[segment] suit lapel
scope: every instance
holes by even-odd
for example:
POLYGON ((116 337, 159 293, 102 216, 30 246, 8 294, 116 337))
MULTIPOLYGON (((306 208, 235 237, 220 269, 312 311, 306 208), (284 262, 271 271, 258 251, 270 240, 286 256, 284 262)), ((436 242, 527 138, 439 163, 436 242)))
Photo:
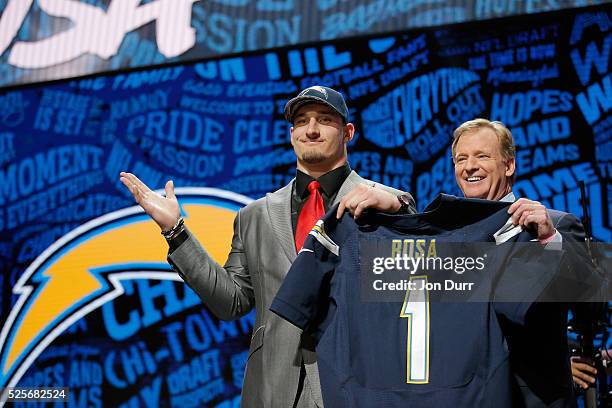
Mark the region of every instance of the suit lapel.
MULTIPOLYGON (((267 194, 266 200, 269 219, 269 223, 279 246, 290 261, 293 262, 297 255, 295 247, 295 239, 292 226, 291 215, 291 192, 295 179, 291 183, 275 192, 267 194)), ((355 171, 352 171, 342 185, 334 201, 333 205, 337 204, 343 196, 353 189, 360 183, 365 183, 365 180, 358 175, 355 171)))
POLYGON ((343 196, 355 188, 358 184, 367 182, 363 178, 358 175, 355 171, 352 171, 341 186, 332 205, 339 203, 343 196))
POLYGON ((295 238, 293 232, 291 217, 291 193, 294 180, 287 185, 274 193, 269 193, 266 200, 270 226, 273 231, 274 238, 270 239, 276 239, 279 246, 290 261, 293 262, 297 256, 295 246, 295 238))

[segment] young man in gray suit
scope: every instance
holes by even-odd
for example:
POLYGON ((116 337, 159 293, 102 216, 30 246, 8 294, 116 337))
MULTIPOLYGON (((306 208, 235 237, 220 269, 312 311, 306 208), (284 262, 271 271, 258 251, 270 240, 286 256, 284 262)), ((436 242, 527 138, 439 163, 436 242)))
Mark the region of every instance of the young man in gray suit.
POLYGON ((269 311, 270 304, 297 254, 297 249, 318 217, 347 193, 357 187, 364 195, 374 188, 385 190, 393 195, 405 212, 415 212, 411 195, 366 181, 350 169, 347 160, 347 143, 353 138, 355 127, 348 120, 348 110, 341 94, 333 89, 321 86, 312 86, 302 91, 285 105, 285 117, 291 124, 291 143, 297 158, 296 178, 286 186, 244 207, 236 216, 231 250, 225 265, 221 266, 214 261, 182 222, 172 180, 166 184, 166 197, 154 193, 133 174, 122 172, 120 178, 133 195, 135 199, 160 227, 170 246, 168 261, 198 295, 214 314, 225 320, 238 318, 256 307, 256 319, 249 352, 242 393, 241 407, 319 407, 323 406, 314 350, 299 329, 269 311))

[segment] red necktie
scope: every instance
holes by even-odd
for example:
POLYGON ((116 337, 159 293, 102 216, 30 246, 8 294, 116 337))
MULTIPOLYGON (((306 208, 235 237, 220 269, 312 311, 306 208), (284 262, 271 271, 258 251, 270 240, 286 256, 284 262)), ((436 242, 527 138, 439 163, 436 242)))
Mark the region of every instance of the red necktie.
POLYGON ((298 252, 300 251, 306 238, 314 225, 325 213, 322 196, 319 190, 320 184, 316 181, 311 181, 308 186, 310 194, 299 215, 296 228, 296 234, 295 238, 296 248, 298 252))

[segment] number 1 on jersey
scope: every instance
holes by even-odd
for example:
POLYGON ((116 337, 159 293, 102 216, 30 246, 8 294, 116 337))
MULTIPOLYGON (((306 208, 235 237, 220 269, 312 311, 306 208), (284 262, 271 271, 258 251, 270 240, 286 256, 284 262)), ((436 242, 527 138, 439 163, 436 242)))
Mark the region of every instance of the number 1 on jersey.
POLYGON ((426 287, 427 283, 427 276, 415 276, 410 278, 410 286, 406 293, 405 299, 401 310, 400 317, 407 318, 408 333, 407 334, 407 375, 406 382, 416 384, 425 384, 429 382, 429 330, 430 326, 429 311, 429 299, 426 287))

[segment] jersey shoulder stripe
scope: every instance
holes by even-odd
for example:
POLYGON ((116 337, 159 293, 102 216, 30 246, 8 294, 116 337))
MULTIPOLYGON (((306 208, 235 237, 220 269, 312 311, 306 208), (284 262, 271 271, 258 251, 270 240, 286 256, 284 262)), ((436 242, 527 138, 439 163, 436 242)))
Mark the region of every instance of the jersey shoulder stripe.
POLYGON ((320 219, 315 225, 310 232, 309 235, 311 235, 322 245, 329 251, 335 255, 339 257, 339 247, 327 234, 324 227, 324 219, 320 219))

